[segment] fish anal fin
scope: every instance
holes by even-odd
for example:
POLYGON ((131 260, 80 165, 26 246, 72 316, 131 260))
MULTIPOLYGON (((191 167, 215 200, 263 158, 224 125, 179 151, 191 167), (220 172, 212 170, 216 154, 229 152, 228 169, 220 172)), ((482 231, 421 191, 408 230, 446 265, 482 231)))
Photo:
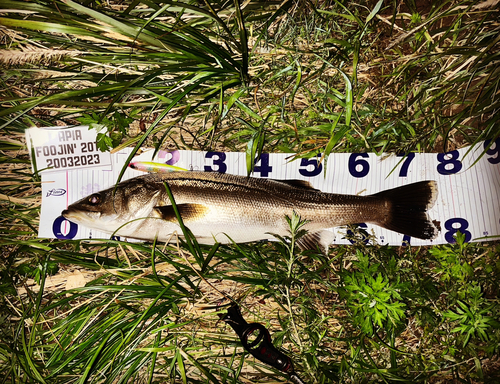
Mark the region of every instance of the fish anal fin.
POLYGON ((320 230, 322 231, 308 233, 304 235, 304 236, 297 240, 297 244, 301 250, 317 250, 318 248, 325 254, 327 254, 329 246, 333 241, 335 237, 334 233, 330 231, 326 230, 320 230))
MULTIPOLYGON (((185 204, 176 204, 177 208, 181 217, 184 222, 187 222, 203 218, 207 214, 209 210, 207 206, 202 204, 187 203, 185 204)), ((155 213, 161 218, 167 221, 173 222, 177 222, 177 218, 174 210, 172 205, 168 205, 166 206, 160 206, 154 207, 155 213)))
POLYGON ((285 180, 273 179, 277 182, 278 182, 294 187, 304 189, 315 190, 319 190, 315 188, 314 188, 311 183, 305 180, 293 179, 289 179, 285 180))

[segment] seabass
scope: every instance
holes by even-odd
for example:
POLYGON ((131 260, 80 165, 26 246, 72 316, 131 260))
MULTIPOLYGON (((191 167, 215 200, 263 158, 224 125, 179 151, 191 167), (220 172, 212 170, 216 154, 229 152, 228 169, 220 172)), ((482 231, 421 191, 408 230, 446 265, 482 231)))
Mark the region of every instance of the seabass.
POLYGON ((358 223, 370 223, 417 238, 432 239, 438 235, 438 229, 429 219, 426 212, 435 202, 437 195, 436 182, 424 181, 384 191, 368 196, 345 195, 325 193, 315 189, 307 182, 296 180, 272 180, 216 173, 192 172, 173 172, 166 174, 150 174, 123 181, 117 186, 93 194, 69 206, 62 214, 67 219, 87 227, 122 236, 146 240, 168 241, 174 232, 181 234, 175 214, 163 183, 169 186, 184 222, 200 243, 211 244, 215 242, 248 242, 271 238, 273 234, 284 236, 289 235, 289 227, 285 218, 294 212, 307 222, 304 228, 309 231, 299 244, 302 248, 310 248, 319 245, 325 250, 333 236, 325 228, 358 223))

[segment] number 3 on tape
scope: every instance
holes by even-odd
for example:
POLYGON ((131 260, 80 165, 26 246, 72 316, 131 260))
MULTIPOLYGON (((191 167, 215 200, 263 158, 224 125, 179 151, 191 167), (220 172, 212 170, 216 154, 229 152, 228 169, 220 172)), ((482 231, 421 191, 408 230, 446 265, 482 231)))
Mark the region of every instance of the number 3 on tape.
POLYGON ((227 169, 227 165, 225 163, 226 158, 226 154, 223 152, 207 152, 205 156, 206 159, 212 159, 212 166, 208 165, 204 165, 204 171, 207 172, 213 172, 226 173, 227 169), (215 165, 215 170, 214 168, 215 165))

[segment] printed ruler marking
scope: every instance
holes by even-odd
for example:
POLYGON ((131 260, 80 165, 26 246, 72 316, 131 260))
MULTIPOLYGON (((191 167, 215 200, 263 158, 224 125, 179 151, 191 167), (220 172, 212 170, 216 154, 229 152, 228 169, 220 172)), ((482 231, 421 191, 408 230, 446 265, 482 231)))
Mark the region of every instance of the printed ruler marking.
MULTIPOLYGON (((437 203, 429 212, 430 217, 441 222, 441 233, 433 242, 411 238, 411 245, 426 245, 452 242, 457 229, 466 234, 471 241, 487 236, 500 237, 500 140, 499 138, 477 163, 471 167, 486 146, 482 143, 464 156, 469 151, 469 147, 443 154, 410 154, 405 157, 394 155, 379 157, 374 154, 330 154, 326 164, 317 164, 318 157, 309 159, 287 160, 290 154, 263 154, 255 166, 254 177, 261 177, 308 180, 316 189, 332 193, 357 194, 361 191, 365 195, 423 180, 437 180, 439 192, 437 203), (324 170, 326 165, 326 178, 324 170)), ((126 149, 110 156, 112 167, 99 167, 42 174, 42 208, 39 237, 88 238, 91 234, 93 238, 110 238, 108 234, 78 226, 75 233, 75 226, 60 216, 60 212, 73 202, 85 196, 113 185, 131 149, 126 149), (47 193, 51 190, 66 190, 65 197, 47 193)), ((156 160, 188 169, 208 171, 222 171, 228 173, 246 175, 246 158, 245 153, 190 151, 159 152, 156 160)), ((381 244, 401 245, 407 239, 401 234, 383 229, 374 225, 367 225, 366 230, 375 234, 381 244)), ((334 228, 335 237, 334 244, 350 244, 344 237, 346 228, 334 228)), ((151 151, 145 151, 133 161, 151 161, 151 151)), ((128 168, 124 175, 123 180, 144 174, 128 168)))
POLYGON ((83 168, 109 166, 111 165, 110 154, 107 152, 102 152, 98 149, 96 141, 97 132, 94 130, 89 130, 88 126, 71 127, 31 128, 26 130, 26 140, 30 156, 35 155, 32 159, 33 171, 35 162, 37 169, 43 173, 50 172, 56 172, 67 169, 78 169, 83 168))

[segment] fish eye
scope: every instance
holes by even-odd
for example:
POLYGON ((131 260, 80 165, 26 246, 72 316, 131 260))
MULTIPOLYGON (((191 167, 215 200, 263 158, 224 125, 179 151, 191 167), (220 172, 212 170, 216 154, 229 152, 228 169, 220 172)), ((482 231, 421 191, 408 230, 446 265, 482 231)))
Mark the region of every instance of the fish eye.
POLYGON ((97 205, 101 200, 100 194, 96 193, 97 194, 92 194, 92 195, 88 197, 88 203, 92 205, 97 205))

